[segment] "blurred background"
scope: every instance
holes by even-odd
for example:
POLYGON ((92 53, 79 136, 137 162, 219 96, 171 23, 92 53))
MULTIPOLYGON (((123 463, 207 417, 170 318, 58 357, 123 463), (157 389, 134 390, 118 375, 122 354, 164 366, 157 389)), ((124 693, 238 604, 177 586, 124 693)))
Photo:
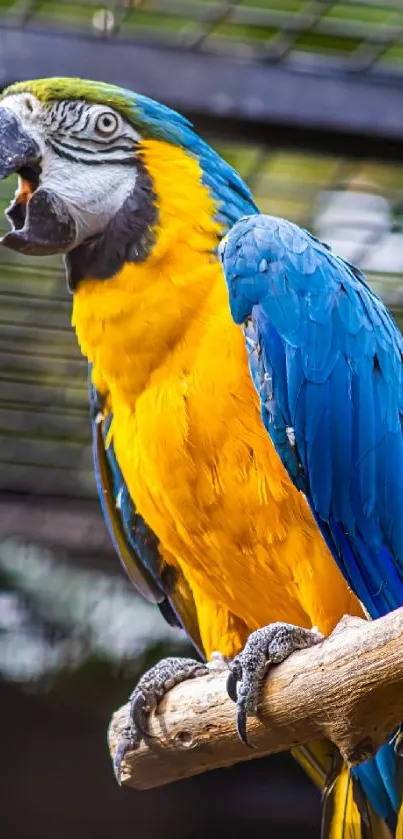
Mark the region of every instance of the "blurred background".
MULTIPOLYGON (((58 260, 27 260, 0 249, 0 710, 2 722, 2 796, 0 832, 4 839, 39 839, 126 836, 181 838, 225 835, 319 837, 319 796, 287 754, 214 773, 152 792, 116 789, 106 745, 106 730, 112 711, 124 702, 138 674, 164 654, 187 651, 186 639, 166 626, 159 614, 136 596, 112 552, 95 496, 88 417, 86 372, 69 325, 71 305, 58 260)), ((117 83, 158 99, 184 112, 219 152, 237 168, 250 185, 262 210, 303 224, 329 243, 342 255, 361 266, 400 322, 403 302, 403 12, 401 0, 232 0, 113 0, 104 5, 96 0, 0 0, 0 89, 15 80, 54 75, 77 75, 117 83)), ((0 227, 14 188, 13 182, 0 184, 0 227)))

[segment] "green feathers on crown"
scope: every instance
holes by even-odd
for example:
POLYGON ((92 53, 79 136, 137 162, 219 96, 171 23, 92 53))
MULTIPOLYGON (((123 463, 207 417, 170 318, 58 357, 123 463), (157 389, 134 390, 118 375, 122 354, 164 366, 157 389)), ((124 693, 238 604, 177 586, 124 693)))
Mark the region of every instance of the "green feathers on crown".
POLYGON ((187 119, 166 106, 139 94, 110 84, 77 78, 60 78, 57 77, 21 82, 12 85, 3 92, 2 97, 9 94, 30 93, 43 103, 68 99, 83 100, 111 107, 120 113, 123 118, 129 122, 143 135, 179 144, 183 142, 184 138, 183 133, 193 133, 191 124, 187 119))

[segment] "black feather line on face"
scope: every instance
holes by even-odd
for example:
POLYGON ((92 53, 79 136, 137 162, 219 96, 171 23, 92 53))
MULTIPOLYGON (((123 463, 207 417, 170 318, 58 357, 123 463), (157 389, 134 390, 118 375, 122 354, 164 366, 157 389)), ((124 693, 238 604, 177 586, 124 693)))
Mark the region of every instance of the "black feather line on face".
POLYGON ((158 220, 158 213, 152 179, 142 162, 139 158, 136 163, 137 173, 136 184, 116 214, 102 233, 84 242, 64 256, 67 284, 69 291, 74 292, 83 279, 107 280, 119 272, 126 263, 139 263, 146 259, 155 241, 154 230, 158 220))

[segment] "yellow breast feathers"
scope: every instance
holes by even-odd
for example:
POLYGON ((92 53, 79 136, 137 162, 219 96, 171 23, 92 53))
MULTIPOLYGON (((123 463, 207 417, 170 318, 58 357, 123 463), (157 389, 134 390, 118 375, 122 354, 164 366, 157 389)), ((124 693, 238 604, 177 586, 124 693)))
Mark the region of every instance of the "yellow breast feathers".
POLYGON ((154 140, 143 143, 142 158, 153 180, 158 202, 159 221, 155 247, 145 263, 127 266, 108 281, 83 281, 74 297, 73 319, 82 351, 93 364, 93 384, 106 396, 114 417, 111 433, 118 461, 137 509, 160 540, 161 554, 169 564, 180 566, 194 592, 206 652, 219 648, 225 654, 237 652, 249 631, 277 619, 329 632, 344 612, 361 614, 359 605, 346 586, 317 529, 304 497, 292 486, 262 424, 257 396, 250 378, 242 331, 232 323, 224 279, 214 252, 220 236, 215 203, 202 183, 199 163, 182 149, 154 140))

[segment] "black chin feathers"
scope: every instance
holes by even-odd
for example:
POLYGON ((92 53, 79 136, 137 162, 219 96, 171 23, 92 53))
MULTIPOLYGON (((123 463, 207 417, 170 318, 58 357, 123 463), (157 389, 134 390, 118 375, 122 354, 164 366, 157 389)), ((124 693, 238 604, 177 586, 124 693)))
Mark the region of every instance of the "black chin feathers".
POLYGON ((152 180, 142 161, 138 158, 136 184, 114 217, 102 233, 87 240, 64 256, 67 284, 69 291, 74 292, 83 279, 107 280, 119 272, 125 263, 134 263, 143 262, 147 257, 154 243, 154 229, 158 219, 158 214, 152 180))

